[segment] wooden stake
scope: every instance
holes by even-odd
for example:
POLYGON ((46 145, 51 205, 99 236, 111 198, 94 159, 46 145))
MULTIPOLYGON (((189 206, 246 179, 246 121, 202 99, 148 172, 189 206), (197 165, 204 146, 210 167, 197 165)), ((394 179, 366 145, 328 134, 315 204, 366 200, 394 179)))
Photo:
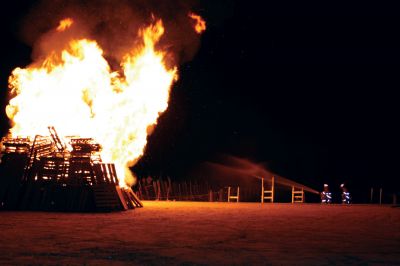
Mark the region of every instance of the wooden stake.
POLYGON ((373 201, 373 195, 374 191, 372 186, 371 188, 370 199, 370 203, 374 202, 373 201))
POLYGON ((264 178, 261 178, 261 185, 262 183, 261 188, 262 188, 261 193, 261 203, 264 203, 264 190, 265 192, 264 187, 264 178))
POLYGON ((294 203, 294 186, 292 186, 292 203, 294 203))
POLYGON ((271 197, 271 203, 275 202, 274 201, 274 176, 272 176, 271 185, 271 195, 272 199, 271 197))

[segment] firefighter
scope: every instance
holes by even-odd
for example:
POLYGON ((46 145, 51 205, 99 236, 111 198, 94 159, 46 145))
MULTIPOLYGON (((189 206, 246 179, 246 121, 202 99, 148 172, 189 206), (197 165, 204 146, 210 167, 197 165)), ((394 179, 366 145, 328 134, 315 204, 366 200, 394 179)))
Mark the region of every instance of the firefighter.
POLYGON ((351 197, 350 193, 344 183, 342 183, 340 187, 341 187, 342 191, 342 204, 350 204, 351 202, 351 197))
POLYGON ((321 193, 321 203, 328 204, 332 203, 332 195, 330 191, 329 192, 329 188, 328 184, 324 184, 324 189, 321 193))

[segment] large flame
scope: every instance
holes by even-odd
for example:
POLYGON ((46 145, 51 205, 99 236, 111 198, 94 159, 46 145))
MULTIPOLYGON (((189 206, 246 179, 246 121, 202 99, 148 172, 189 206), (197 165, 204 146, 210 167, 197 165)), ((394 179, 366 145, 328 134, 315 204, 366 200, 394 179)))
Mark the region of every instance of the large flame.
POLYGON ((52 52, 42 61, 26 68, 16 68, 8 80, 11 94, 16 96, 11 99, 6 109, 7 116, 13 121, 13 127, 9 130, 13 136, 23 136, 48 135, 47 126, 54 126, 61 136, 72 136, 93 137, 103 146, 102 155, 103 160, 115 163, 120 179, 120 186, 130 185, 134 182, 133 177, 128 167, 133 165, 142 156, 146 145, 148 133, 152 126, 156 124, 158 116, 167 109, 171 85, 177 77, 177 68, 168 69, 165 64, 165 52, 155 50, 155 45, 164 33, 164 27, 160 20, 138 32, 143 41, 140 45, 132 48, 130 53, 125 55, 121 63, 122 73, 112 72, 108 63, 103 56, 103 51, 95 41, 87 39, 78 39, 70 41, 61 52, 52 52))

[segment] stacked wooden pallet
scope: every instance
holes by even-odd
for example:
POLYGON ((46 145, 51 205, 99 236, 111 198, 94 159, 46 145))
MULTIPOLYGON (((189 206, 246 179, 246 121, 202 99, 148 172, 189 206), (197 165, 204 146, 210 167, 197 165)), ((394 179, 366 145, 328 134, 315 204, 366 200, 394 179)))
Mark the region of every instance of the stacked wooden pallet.
POLYGON ((99 154, 101 147, 91 139, 76 139, 72 140, 73 152, 67 151, 52 127, 51 135, 53 141, 45 137, 36 137, 32 143, 28 138, 20 139, 7 138, 3 143, 2 159, 0 165, 0 209, 21 210, 66 211, 115 211, 132 209, 143 206, 136 194, 130 189, 121 189, 114 164, 101 162, 99 154))

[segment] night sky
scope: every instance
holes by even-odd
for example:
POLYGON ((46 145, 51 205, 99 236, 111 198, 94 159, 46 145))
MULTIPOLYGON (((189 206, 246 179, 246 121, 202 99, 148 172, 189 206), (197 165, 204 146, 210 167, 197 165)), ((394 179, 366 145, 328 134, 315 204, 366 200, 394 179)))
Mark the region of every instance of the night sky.
MULTIPOLYGON (((202 162, 209 161, 221 154, 233 155, 267 163, 269 168, 281 175, 319 190, 326 181, 336 187, 345 181, 355 190, 383 186, 386 190, 399 191, 399 142, 398 115, 400 110, 396 93, 399 88, 400 52, 399 30, 400 20, 394 6, 373 5, 365 2, 361 5, 351 4, 341 5, 315 4, 305 5, 298 1, 289 2, 237 1, 201 1, 195 11, 203 16, 208 23, 208 28, 201 38, 201 47, 193 59, 180 66, 180 80, 174 85, 168 111, 160 117, 158 126, 150 137, 146 153, 134 170, 142 174, 162 174, 177 179, 187 178, 192 169, 202 162)), ((15 1, 6 4, 1 3, 1 49, 0 53, 1 133, 5 134, 8 126, 4 110, 6 102, 7 78, 13 68, 30 64, 31 48, 21 41, 18 34, 21 21, 35 1, 15 1)))

